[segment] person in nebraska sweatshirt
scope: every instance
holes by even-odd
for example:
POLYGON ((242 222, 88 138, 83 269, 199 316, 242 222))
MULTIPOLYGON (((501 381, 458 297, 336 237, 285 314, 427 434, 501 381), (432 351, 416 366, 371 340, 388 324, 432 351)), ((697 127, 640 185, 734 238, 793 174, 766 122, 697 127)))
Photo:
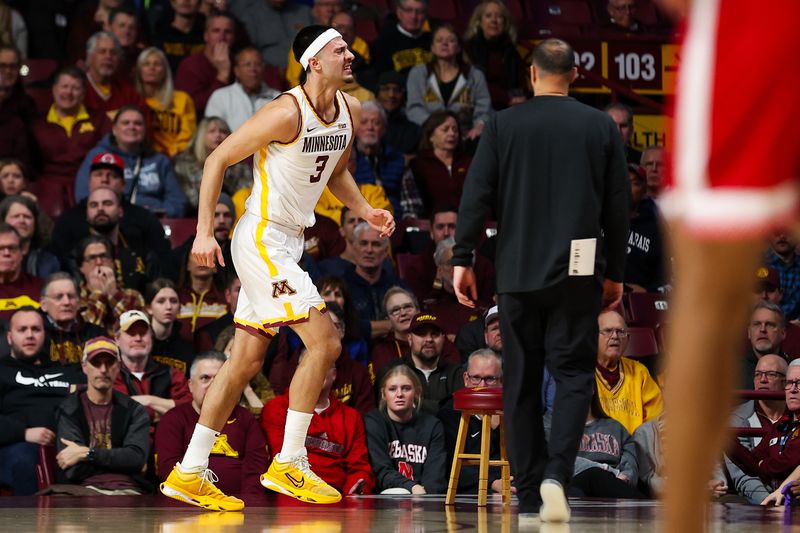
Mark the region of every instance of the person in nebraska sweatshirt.
MULTIPOLYGON (((569 495, 581 497, 624 498, 638 499, 645 498, 636 488, 638 480, 638 467, 634 440, 622 424, 611 418, 604 412, 595 388, 575 463, 573 478, 570 484, 569 495)), ((545 420, 545 425, 549 427, 549 420, 545 420)))
POLYGON ((447 485, 446 451, 444 434, 441 423, 435 416, 419 411, 422 398, 422 386, 414 371, 405 365, 398 365, 389 370, 383 377, 380 388, 381 399, 379 408, 367 414, 364 418, 370 462, 377 479, 376 492, 390 491, 395 493, 432 494, 443 493, 447 485))

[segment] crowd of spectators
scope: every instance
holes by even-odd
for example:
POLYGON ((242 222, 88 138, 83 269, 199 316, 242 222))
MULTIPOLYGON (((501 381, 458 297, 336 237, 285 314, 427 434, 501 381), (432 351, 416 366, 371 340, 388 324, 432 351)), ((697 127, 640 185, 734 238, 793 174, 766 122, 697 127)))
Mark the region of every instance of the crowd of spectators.
MULTIPOLYGON (((40 446, 55 446, 57 484, 47 490, 81 494, 137 494, 151 491, 184 451, 209 386, 230 352, 239 284, 230 254, 230 237, 252 187, 251 161, 229 167, 214 215, 214 232, 226 262, 212 269, 196 265, 190 254, 192 240, 169 242, 161 218, 195 217, 204 161, 223 140, 283 90, 302 81, 304 74, 289 49, 296 31, 309 23, 329 24, 341 32, 354 53, 354 81, 343 88, 363 102, 349 167, 362 193, 377 207, 389 208, 403 224, 393 239, 384 239, 326 190, 316 209, 316 224, 307 230, 302 265, 318 286, 343 347, 318 399, 306 443, 314 470, 345 494, 444 492, 459 418, 452 408, 452 393, 461 387, 502 386, 502 341, 494 292, 494 241, 491 224, 473 264, 481 282, 475 311, 459 305, 453 295, 452 251, 460 196, 483 126, 492 114, 525 102, 532 96, 524 57, 518 47, 519 24, 502 0, 471 1, 472 13, 462 19, 436 20, 424 0, 395 0, 376 34, 364 32, 364 14, 346 0, 153 0, 145 5, 117 0, 84 0, 52 31, 43 31, 43 16, 33 20, 21 2, 0 1, 0 75, 0 422, 7 429, 0 438, 0 489, 16 494, 34 494, 40 446), (56 60, 48 76, 31 85, 22 77, 23 64, 56 60)), ((599 315, 595 394, 575 468, 574 495, 633 498, 659 495, 661 485, 661 450, 666 411, 660 398, 665 376, 653 375, 629 348, 628 314, 623 309, 599 315)), ((753 400, 739 407, 731 425, 763 428, 794 452, 799 370, 789 362, 800 355, 800 267, 795 239, 783 232, 774 236, 755 279, 754 306, 747 332, 742 332, 742 387, 786 393, 786 399, 753 400)), ((224 491, 234 494, 262 491, 257 477, 280 448, 290 381, 305 352, 298 335, 283 327, 268 346, 262 371, 251 381, 212 450, 211 463, 224 491)), ((668 156, 662 146, 633 147, 634 110, 617 101, 604 108, 625 142, 632 196, 625 290, 668 295, 672 283, 667 243, 658 206, 668 156)), ((708 484, 715 497, 734 494, 757 504, 775 490, 797 464, 765 439, 741 440, 708 484)), ((601 31, 633 39, 645 30, 633 0, 602 0, 596 7, 601 31)), ((551 416, 554 381, 544 373, 543 416, 551 416)), ((478 474, 464 471, 458 490, 475 492, 478 474)), ((498 456, 497 420, 492 420, 492 455, 498 456)), ((481 438, 473 430, 466 447, 473 450, 481 438)), ((499 490, 498 472, 491 471, 491 486, 499 490)))

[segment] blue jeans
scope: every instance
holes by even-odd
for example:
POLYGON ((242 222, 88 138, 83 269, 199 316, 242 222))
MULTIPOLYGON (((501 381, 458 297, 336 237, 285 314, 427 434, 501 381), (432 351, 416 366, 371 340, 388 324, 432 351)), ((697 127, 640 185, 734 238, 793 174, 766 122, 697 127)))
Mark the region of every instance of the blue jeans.
POLYGON ((26 496, 34 494, 38 489, 35 468, 39 461, 39 444, 24 442, 20 442, 0 447, 0 484, 10 486, 15 496, 26 496))

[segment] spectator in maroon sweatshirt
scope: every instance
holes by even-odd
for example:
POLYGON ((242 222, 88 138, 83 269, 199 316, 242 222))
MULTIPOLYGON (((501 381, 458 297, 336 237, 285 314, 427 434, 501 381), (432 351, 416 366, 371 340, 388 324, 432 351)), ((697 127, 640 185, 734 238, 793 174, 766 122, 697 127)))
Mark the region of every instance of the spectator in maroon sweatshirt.
POLYGON ((53 103, 46 115, 35 120, 31 126, 31 132, 38 146, 38 155, 37 159, 39 168, 37 181, 46 182, 47 196, 62 199, 67 205, 52 206, 50 213, 60 212, 60 207, 68 207, 72 205, 75 176, 86 154, 99 142, 103 135, 111 130, 111 122, 103 111, 89 110, 84 104, 87 82, 86 74, 76 67, 63 67, 55 76, 52 87, 53 103))
POLYGON ((232 63, 231 56, 231 46, 235 39, 235 20, 229 13, 219 12, 208 16, 203 37, 205 44, 203 51, 193 53, 181 61, 175 77, 175 88, 189 93, 194 101, 196 111, 198 118, 203 116, 206 104, 210 96, 215 90, 227 85, 231 82, 232 63))
MULTIPOLYGON (((270 463, 266 440, 257 420, 246 408, 236 405, 212 447, 208 467, 219 476, 218 488, 228 494, 263 493, 259 478, 270 463)), ((179 405, 165 414, 157 428, 155 437, 156 471, 159 478, 163 481, 181 457, 192 436, 206 392, 226 359, 225 355, 214 350, 197 355, 191 367, 189 385, 193 402, 179 405)))
POLYGON ((27 306, 38 308, 43 279, 27 274, 22 268, 22 242, 19 234, 16 229, 4 222, 0 222, 0 319, 9 319, 16 309, 27 306))
POLYGON ((88 84, 84 101, 86 108, 90 110, 106 113, 107 117, 112 120, 120 108, 127 104, 134 104, 145 111, 147 125, 150 121, 149 110, 144 100, 136 91, 131 83, 120 80, 117 75, 122 57, 122 49, 116 37, 109 33, 100 31, 92 35, 87 42, 86 55, 86 73, 88 84))

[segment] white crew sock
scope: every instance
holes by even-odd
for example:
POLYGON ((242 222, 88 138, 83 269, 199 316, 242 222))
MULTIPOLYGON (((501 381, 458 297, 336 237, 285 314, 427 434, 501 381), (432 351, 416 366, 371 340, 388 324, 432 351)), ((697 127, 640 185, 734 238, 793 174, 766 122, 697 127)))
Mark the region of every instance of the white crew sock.
POLYGON ((198 423, 195 427, 194 431, 187 449, 183 458, 179 465, 180 470, 185 473, 193 472, 196 473, 205 470, 208 466, 208 459, 212 448, 219 434, 212 429, 198 423))
POLYGON ((276 458, 280 462, 288 462, 292 458, 299 455, 305 455, 306 451, 304 446, 309 426, 314 413, 304 413, 288 409, 287 413, 283 444, 280 452, 276 458))

